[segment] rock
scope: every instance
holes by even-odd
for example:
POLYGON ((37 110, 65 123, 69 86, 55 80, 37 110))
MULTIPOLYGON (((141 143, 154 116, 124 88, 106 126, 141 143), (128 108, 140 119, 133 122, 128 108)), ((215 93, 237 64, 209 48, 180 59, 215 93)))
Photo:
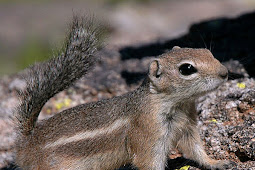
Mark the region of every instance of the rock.
POLYGON ((198 104, 198 109, 200 113, 199 117, 201 129, 201 137, 205 142, 206 151, 207 149, 210 155, 217 159, 230 159, 238 162, 236 167, 240 168, 247 167, 245 168, 251 167, 250 164, 254 165, 255 155, 255 128, 253 127, 255 123, 255 118, 254 114, 255 110, 254 100, 255 96, 255 80, 251 78, 252 79, 244 78, 246 79, 241 79, 229 81, 224 84, 217 90, 203 97, 204 101, 200 99, 201 103, 198 104), (245 88, 241 88, 236 84, 241 83, 245 84, 245 88), (215 105, 211 105, 211 102, 216 103, 215 105), (219 90, 222 93, 218 93, 219 90))

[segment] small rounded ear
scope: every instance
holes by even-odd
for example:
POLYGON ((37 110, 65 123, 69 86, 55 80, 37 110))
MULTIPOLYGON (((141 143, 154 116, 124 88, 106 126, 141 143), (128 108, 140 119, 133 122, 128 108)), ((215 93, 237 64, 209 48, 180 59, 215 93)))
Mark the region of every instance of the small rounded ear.
POLYGON ((160 77, 162 73, 162 68, 159 61, 158 60, 154 60, 150 63, 149 72, 149 76, 151 80, 154 80, 160 78, 160 77))
POLYGON ((176 49, 180 49, 180 47, 179 46, 175 46, 171 49, 175 50, 176 49))

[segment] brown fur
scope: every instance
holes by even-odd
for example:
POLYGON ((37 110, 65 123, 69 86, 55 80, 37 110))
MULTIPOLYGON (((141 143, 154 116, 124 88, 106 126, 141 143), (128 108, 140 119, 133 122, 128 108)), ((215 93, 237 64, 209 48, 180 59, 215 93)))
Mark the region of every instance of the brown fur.
MULTIPOLYGON (((208 168, 214 169, 218 168, 223 169, 229 162, 212 160, 208 157, 203 149, 196 126, 197 114, 195 108, 195 99, 203 94, 215 89, 226 80, 227 72, 226 68, 217 61, 207 49, 192 49, 175 47, 173 50, 159 57, 151 62, 148 74, 143 83, 137 90, 118 97, 78 106, 64 111, 48 119, 31 125, 31 123, 22 123, 23 129, 28 129, 18 137, 17 144, 17 163, 21 168, 30 170, 38 169, 42 170, 57 169, 113 169, 118 168, 122 165, 130 163, 142 170, 164 170, 168 153, 171 148, 177 148, 188 158, 198 162, 199 164, 208 168), (181 74, 180 66, 185 63, 192 64, 198 71, 187 76, 181 74)), ((49 78, 44 80, 46 86, 48 81, 54 81, 49 78)), ((33 120, 37 119, 38 114, 33 114, 33 120)), ((43 65, 37 65, 41 70, 45 69, 43 65)), ((54 60, 50 62, 61 62, 61 60, 54 60)), ((29 93, 34 93, 32 89, 29 93)), ((24 121, 29 119, 20 119, 24 121)), ((47 101, 48 97, 43 100, 47 101)), ((74 56, 73 60, 77 60, 74 56)))

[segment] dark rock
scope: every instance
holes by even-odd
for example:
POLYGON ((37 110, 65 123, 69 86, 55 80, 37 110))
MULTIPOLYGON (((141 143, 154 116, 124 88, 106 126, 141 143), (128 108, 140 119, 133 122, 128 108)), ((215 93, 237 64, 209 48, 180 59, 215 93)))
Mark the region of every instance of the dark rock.
POLYGON ((232 59, 240 61, 241 64, 243 64, 249 75, 253 77, 255 76, 255 53, 254 49, 255 39, 255 13, 249 13, 234 19, 230 19, 224 18, 212 20, 207 21, 192 25, 190 28, 189 33, 178 38, 173 40, 159 41, 142 45, 126 47, 120 50, 122 60, 125 60, 133 58, 141 59, 145 57, 152 56, 156 56, 161 54, 175 46, 197 48, 206 48, 210 49, 216 58, 223 62, 232 59))

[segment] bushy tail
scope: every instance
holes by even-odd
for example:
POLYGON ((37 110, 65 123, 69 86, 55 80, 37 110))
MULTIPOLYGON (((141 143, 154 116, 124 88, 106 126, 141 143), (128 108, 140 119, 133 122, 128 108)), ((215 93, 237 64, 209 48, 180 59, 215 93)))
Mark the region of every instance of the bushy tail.
POLYGON ((34 127, 40 112, 45 103, 52 97, 57 93, 63 90, 68 87, 76 80, 80 78, 90 70, 93 66, 97 59, 93 56, 97 50, 101 47, 102 41, 101 39, 102 35, 102 27, 91 17, 82 17, 74 16, 73 20, 66 42, 60 55, 46 62, 37 64, 33 66, 28 70, 27 87, 25 91, 20 94, 21 99, 21 103, 17 110, 18 129, 21 134, 26 136, 30 135, 34 127))

